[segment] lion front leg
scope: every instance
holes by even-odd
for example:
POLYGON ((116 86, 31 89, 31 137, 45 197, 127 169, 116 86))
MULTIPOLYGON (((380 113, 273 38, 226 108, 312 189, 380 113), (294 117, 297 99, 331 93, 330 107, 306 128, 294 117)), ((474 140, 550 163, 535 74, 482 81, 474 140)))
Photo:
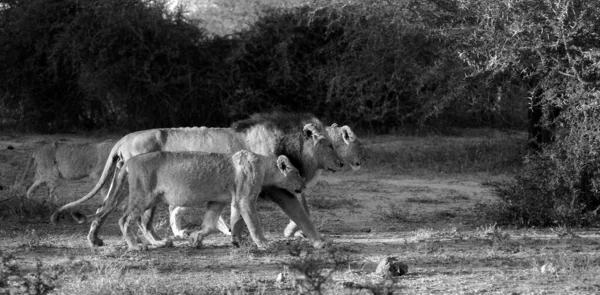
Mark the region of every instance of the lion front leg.
POLYGON ((41 184, 45 183, 45 181, 41 179, 36 179, 32 185, 29 188, 26 193, 26 197, 27 199, 31 199, 33 195, 41 185, 41 184))
POLYGON ((273 201, 290 217, 292 221, 299 225, 307 237, 312 243, 315 248, 323 248, 327 243, 319 234, 316 229, 305 210, 303 208, 299 200, 292 194, 285 190, 277 188, 270 188, 264 192, 266 192, 269 198, 273 201))
MULTIPOLYGON (((291 218, 288 224, 284 230, 284 236, 286 237, 290 237, 296 234, 301 235, 299 236, 304 236, 303 232, 301 231, 299 227, 291 218)), ((310 212, 307 203, 306 194, 303 192, 299 194, 296 194, 296 196, 302 205, 303 208, 309 217, 310 217, 310 212)))
MULTIPOLYGON (((264 249, 269 248, 269 244, 266 238, 265 238, 256 207, 256 203, 255 198, 247 197, 243 197, 238 200, 238 205, 239 211, 247 227, 251 237, 259 249, 264 249)), ((236 229, 236 234, 239 235, 240 230, 236 229)), ((239 220, 235 226, 239 226, 239 220)))

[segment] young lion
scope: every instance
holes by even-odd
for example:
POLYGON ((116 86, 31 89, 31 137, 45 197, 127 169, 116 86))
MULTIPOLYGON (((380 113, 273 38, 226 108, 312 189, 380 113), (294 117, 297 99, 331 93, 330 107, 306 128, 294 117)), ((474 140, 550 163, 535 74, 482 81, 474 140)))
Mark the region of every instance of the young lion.
MULTIPOLYGON (((145 210, 154 208, 161 201, 173 206, 193 207, 207 204, 207 209, 200 231, 193 232, 190 236, 190 244, 197 247, 207 235, 216 231, 216 223, 225 205, 231 204, 240 212, 253 240, 259 248, 266 248, 268 243, 264 236, 256 210, 256 199, 263 186, 275 186, 299 194, 305 186, 305 181, 286 156, 262 156, 246 150, 242 150, 232 155, 195 152, 154 152, 135 156, 128 160, 118 174, 114 191, 111 188, 103 209, 91 217, 95 218, 110 213, 118 204, 124 194, 123 188, 126 178, 129 184, 129 200, 128 207, 119 223, 129 250, 141 250, 140 245, 135 240, 131 224, 138 221, 145 210)), ((232 224, 233 235, 237 235, 240 227, 232 224)), ((166 245, 170 241, 164 240, 159 244, 166 245)))

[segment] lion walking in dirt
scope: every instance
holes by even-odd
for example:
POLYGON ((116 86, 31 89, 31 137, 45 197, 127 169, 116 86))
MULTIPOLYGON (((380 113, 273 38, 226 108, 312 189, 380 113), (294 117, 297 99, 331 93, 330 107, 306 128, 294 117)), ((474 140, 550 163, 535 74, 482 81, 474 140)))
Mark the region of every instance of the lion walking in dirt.
MULTIPOLYGON (((48 187, 47 199, 58 204, 58 198, 55 192, 56 187, 61 179, 70 181, 83 179, 87 177, 91 182, 96 183, 102 174, 105 162, 110 152, 116 141, 112 140, 107 140, 99 143, 70 143, 55 141, 51 143, 45 144, 35 149, 30 155, 27 162, 25 170, 17 182, 18 185, 23 185, 26 178, 32 168, 35 164, 35 175, 33 184, 27 189, 26 196, 29 200, 37 190, 44 184, 48 187)), ((106 195, 107 188, 102 188, 102 194, 106 195)))

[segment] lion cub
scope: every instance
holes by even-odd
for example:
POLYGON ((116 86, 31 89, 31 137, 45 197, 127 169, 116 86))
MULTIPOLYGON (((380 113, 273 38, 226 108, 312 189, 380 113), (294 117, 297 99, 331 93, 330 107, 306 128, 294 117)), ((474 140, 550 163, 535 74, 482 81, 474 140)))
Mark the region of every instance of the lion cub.
MULTIPOLYGON (((256 209, 256 200, 263 186, 276 186, 297 193, 301 192, 305 186, 305 181, 286 156, 262 156, 243 149, 231 155, 212 153, 190 152, 153 152, 136 156, 128 160, 118 174, 115 192, 109 192, 106 204, 118 205, 126 178, 129 184, 129 201, 128 206, 119 223, 129 250, 141 250, 140 245, 136 242, 132 226, 146 210, 155 208, 158 203, 162 202, 175 206, 187 207, 200 206, 206 204, 207 208, 203 221, 201 230, 194 232, 190 235, 190 243, 194 246, 198 246, 206 236, 217 230, 216 223, 225 205, 231 204, 233 210, 239 211, 248 228, 251 237, 259 248, 265 248, 267 245, 256 209)), ((239 236, 240 226, 233 226, 232 236, 239 236)), ((116 206, 109 206, 94 215, 99 215, 106 210, 112 210, 116 206)), ((151 218, 146 222, 152 222, 151 218)))

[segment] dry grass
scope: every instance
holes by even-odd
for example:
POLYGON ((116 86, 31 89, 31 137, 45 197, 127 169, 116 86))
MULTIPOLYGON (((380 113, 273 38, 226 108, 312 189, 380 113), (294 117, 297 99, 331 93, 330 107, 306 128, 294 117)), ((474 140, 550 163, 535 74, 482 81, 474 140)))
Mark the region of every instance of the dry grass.
POLYGON ((370 155, 367 172, 378 171, 384 171, 389 174, 436 175, 448 173, 455 174, 488 173, 494 174, 513 173, 521 166, 522 158, 526 151, 526 144, 527 134, 523 132, 502 132, 494 130, 485 129, 481 130, 465 130, 462 134, 450 136, 437 135, 415 136, 380 136, 364 139, 369 143, 370 155))

